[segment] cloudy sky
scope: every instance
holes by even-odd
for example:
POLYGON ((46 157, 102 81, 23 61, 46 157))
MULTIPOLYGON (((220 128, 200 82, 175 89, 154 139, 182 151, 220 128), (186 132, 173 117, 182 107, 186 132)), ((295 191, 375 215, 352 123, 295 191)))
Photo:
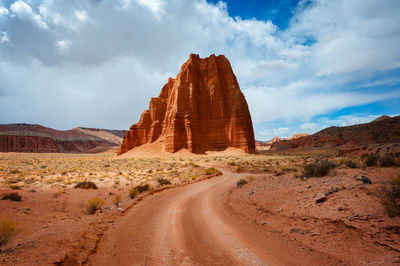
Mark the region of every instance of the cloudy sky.
POLYGON ((141 112, 148 107, 149 98, 157 95, 169 76, 175 77, 181 65, 193 51, 203 57, 213 54, 224 54, 230 61, 249 105, 257 139, 266 140, 276 135, 286 137, 297 132, 315 132, 330 125, 348 125, 369 121, 382 114, 400 115, 400 0, 318 0, 312 1, 282 0, 239 1, 171 0, 71 0, 67 1, 47 0, 0 0, 0 123, 37 123, 58 129, 68 129, 78 126, 125 129, 138 120, 141 112))

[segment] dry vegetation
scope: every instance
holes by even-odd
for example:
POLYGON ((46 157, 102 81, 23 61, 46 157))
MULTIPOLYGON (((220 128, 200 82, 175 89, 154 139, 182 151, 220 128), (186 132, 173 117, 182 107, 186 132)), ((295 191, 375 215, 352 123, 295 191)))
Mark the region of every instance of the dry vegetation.
MULTIPOLYGON (((268 203, 275 213, 281 213, 279 208, 285 209, 307 201, 302 198, 295 202, 288 201, 294 195, 306 196, 315 201, 313 193, 322 192, 329 198, 324 206, 335 203, 335 197, 349 197, 356 202, 370 200, 380 205, 382 215, 389 219, 400 214, 399 188, 400 178, 394 179, 392 172, 398 172, 399 158, 391 155, 384 156, 370 155, 338 158, 328 153, 319 153, 310 155, 300 154, 276 154, 205 156, 149 158, 123 158, 108 154, 87 155, 77 154, 10 154, 0 154, 0 199, 5 200, 0 202, 0 220, 9 219, 2 228, 4 232, 1 241, 5 243, 15 236, 15 228, 25 227, 26 231, 45 235, 51 232, 54 237, 58 234, 74 236, 75 232, 87 227, 91 231, 90 223, 106 228, 107 220, 103 221, 103 217, 114 217, 123 212, 143 194, 170 186, 185 184, 220 175, 220 170, 227 169, 242 176, 237 184, 238 190, 251 198, 258 188, 254 184, 258 184, 265 190, 272 189, 267 193, 275 193, 272 187, 276 190, 283 189, 282 193, 289 189, 291 194, 285 195, 282 207, 277 207, 279 202, 268 203), (373 185, 366 185, 361 178, 362 174, 368 176, 373 180, 373 185), (65 226, 79 223, 80 227, 65 226), (67 233, 62 230, 72 230, 67 233)), ((31 243, 37 243, 36 237, 32 237, 33 241, 21 246, 21 254, 31 249, 31 243)), ((10 262, 9 253, 4 252, 0 257, 0 264, 10 262)), ((334 206, 342 214, 352 207, 349 200, 349 206, 334 206)), ((357 203, 367 216, 370 211, 377 212, 378 208, 368 211, 368 207, 357 203)), ((24 243, 20 233, 13 242, 24 243)), ((361 211, 356 210, 355 214, 349 213, 349 217, 356 217, 361 211)), ((43 238, 43 243, 51 241, 43 238)))
MULTIPOLYGON (((117 187, 132 187, 147 183, 154 187, 160 185, 185 183, 204 178, 204 177, 214 173, 212 168, 208 169, 199 166, 196 159, 190 158, 151 158, 139 159, 121 158, 111 155, 79 155, 57 154, 0 154, 0 187, 7 188, 17 187, 22 189, 71 188, 75 187, 84 189, 110 186, 117 187)), ((211 160, 203 158, 200 161, 206 162, 211 160)))

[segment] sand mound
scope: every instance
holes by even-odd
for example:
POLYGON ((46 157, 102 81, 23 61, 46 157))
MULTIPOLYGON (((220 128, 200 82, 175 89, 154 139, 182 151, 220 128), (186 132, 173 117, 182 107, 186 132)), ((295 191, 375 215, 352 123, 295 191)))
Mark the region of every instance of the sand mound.
POLYGON ((165 151, 165 144, 163 139, 159 139, 152 143, 143 144, 143 145, 136 147, 121 155, 118 157, 125 158, 143 158, 166 157, 188 157, 209 156, 211 157, 226 156, 244 155, 247 153, 241 149, 230 147, 223 151, 207 151, 206 154, 195 154, 186 149, 182 149, 174 153, 170 153, 165 151))

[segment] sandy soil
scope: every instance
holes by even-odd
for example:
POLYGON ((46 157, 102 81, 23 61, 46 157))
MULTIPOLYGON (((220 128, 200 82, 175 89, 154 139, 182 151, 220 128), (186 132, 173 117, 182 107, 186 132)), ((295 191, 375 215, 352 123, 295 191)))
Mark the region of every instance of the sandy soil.
POLYGON ((400 217, 389 218, 374 193, 386 180, 397 176, 400 172, 398 168, 380 168, 374 167, 351 169, 342 165, 334 169, 329 176, 304 180, 296 177, 304 164, 314 160, 309 156, 229 155, 180 156, 153 158, 126 158, 109 154, 91 155, 35 154, 0 154, 0 195, 16 192, 23 196, 20 202, 0 200, 0 220, 7 218, 17 224, 18 234, 8 243, 0 248, 0 265, 7 265, 133 265, 266 265, 341 265, 388 265, 400 263, 400 217), (87 201, 97 196, 104 200, 103 212, 92 215, 87 214, 87 201), (154 188, 134 199, 128 197, 129 188, 146 182, 154 188), (76 183, 83 180, 92 180, 99 186, 98 190, 84 190, 72 188, 76 183), (225 175, 208 179, 207 169, 212 166, 220 169, 225 175), (367 175, 372 181, 373 185, 365 185, 354 178, 367 175), (155 181, 160 177, 172 180, 172 185, 162 186, 155 181), (117 193, 123 197, 119 209, 111 203, 117 193), (319 192, 327 193, 327 200, 316 204, 316 197, 319 192), (240 188, 235 185, 240 178, 249 182, 240 188))
POLYGON ((224 176, 204 181, 184 187, 160 193, 139 203, 134 209, 116 223, 105 235, 98 247, 96 253, 89 257, 89 265, 153 265, 264 265, 269 264, 278 265, 283 264, 302 265, 306 264, 310 265, 334 263, 328 256, 321 255, 316 257, 309 250, 303 249, 288 239, 281 239, 277 234, 270 234, 261 228, 240 218, 233 216, 225 209, 224 202, 228 189, 234 187, 236 182, 244 174, 233 174, 224 170, 224 176))

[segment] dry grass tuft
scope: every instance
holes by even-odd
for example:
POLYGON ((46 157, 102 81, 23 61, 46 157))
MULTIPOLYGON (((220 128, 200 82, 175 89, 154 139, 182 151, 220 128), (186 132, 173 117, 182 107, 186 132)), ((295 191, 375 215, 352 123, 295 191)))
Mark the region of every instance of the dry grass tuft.
POLYGON ((15 223, 7 219, 3 219, 5 220, 0 221, 0 246, 1 246, 7 243, 12 237, 16 235, 17 231, 17 227, 15 223))
POLYGON ((398 177, 390 180, 385 184, 378 190, 377 195, 380 199, 381 197, 381 202, 385 208, 385 212, 391 217, 397 216, 400 215, 400 175, 398 175, 398 177))
POLYGON ((303 177, 307 178, 312 177, 321 177, 327 175, 331 169, 335 168, 337 166, 334 162, 326 160, 317 160, 313 163, 304 165, 303 173, 303 177))
POLYGON ((87 210, 88 214, 93 214, 98 210, 100 210, 102 213, 102 208, 101 208, 105 201, 97 197, 94 198, 88 201, 88 203, 87 210))

